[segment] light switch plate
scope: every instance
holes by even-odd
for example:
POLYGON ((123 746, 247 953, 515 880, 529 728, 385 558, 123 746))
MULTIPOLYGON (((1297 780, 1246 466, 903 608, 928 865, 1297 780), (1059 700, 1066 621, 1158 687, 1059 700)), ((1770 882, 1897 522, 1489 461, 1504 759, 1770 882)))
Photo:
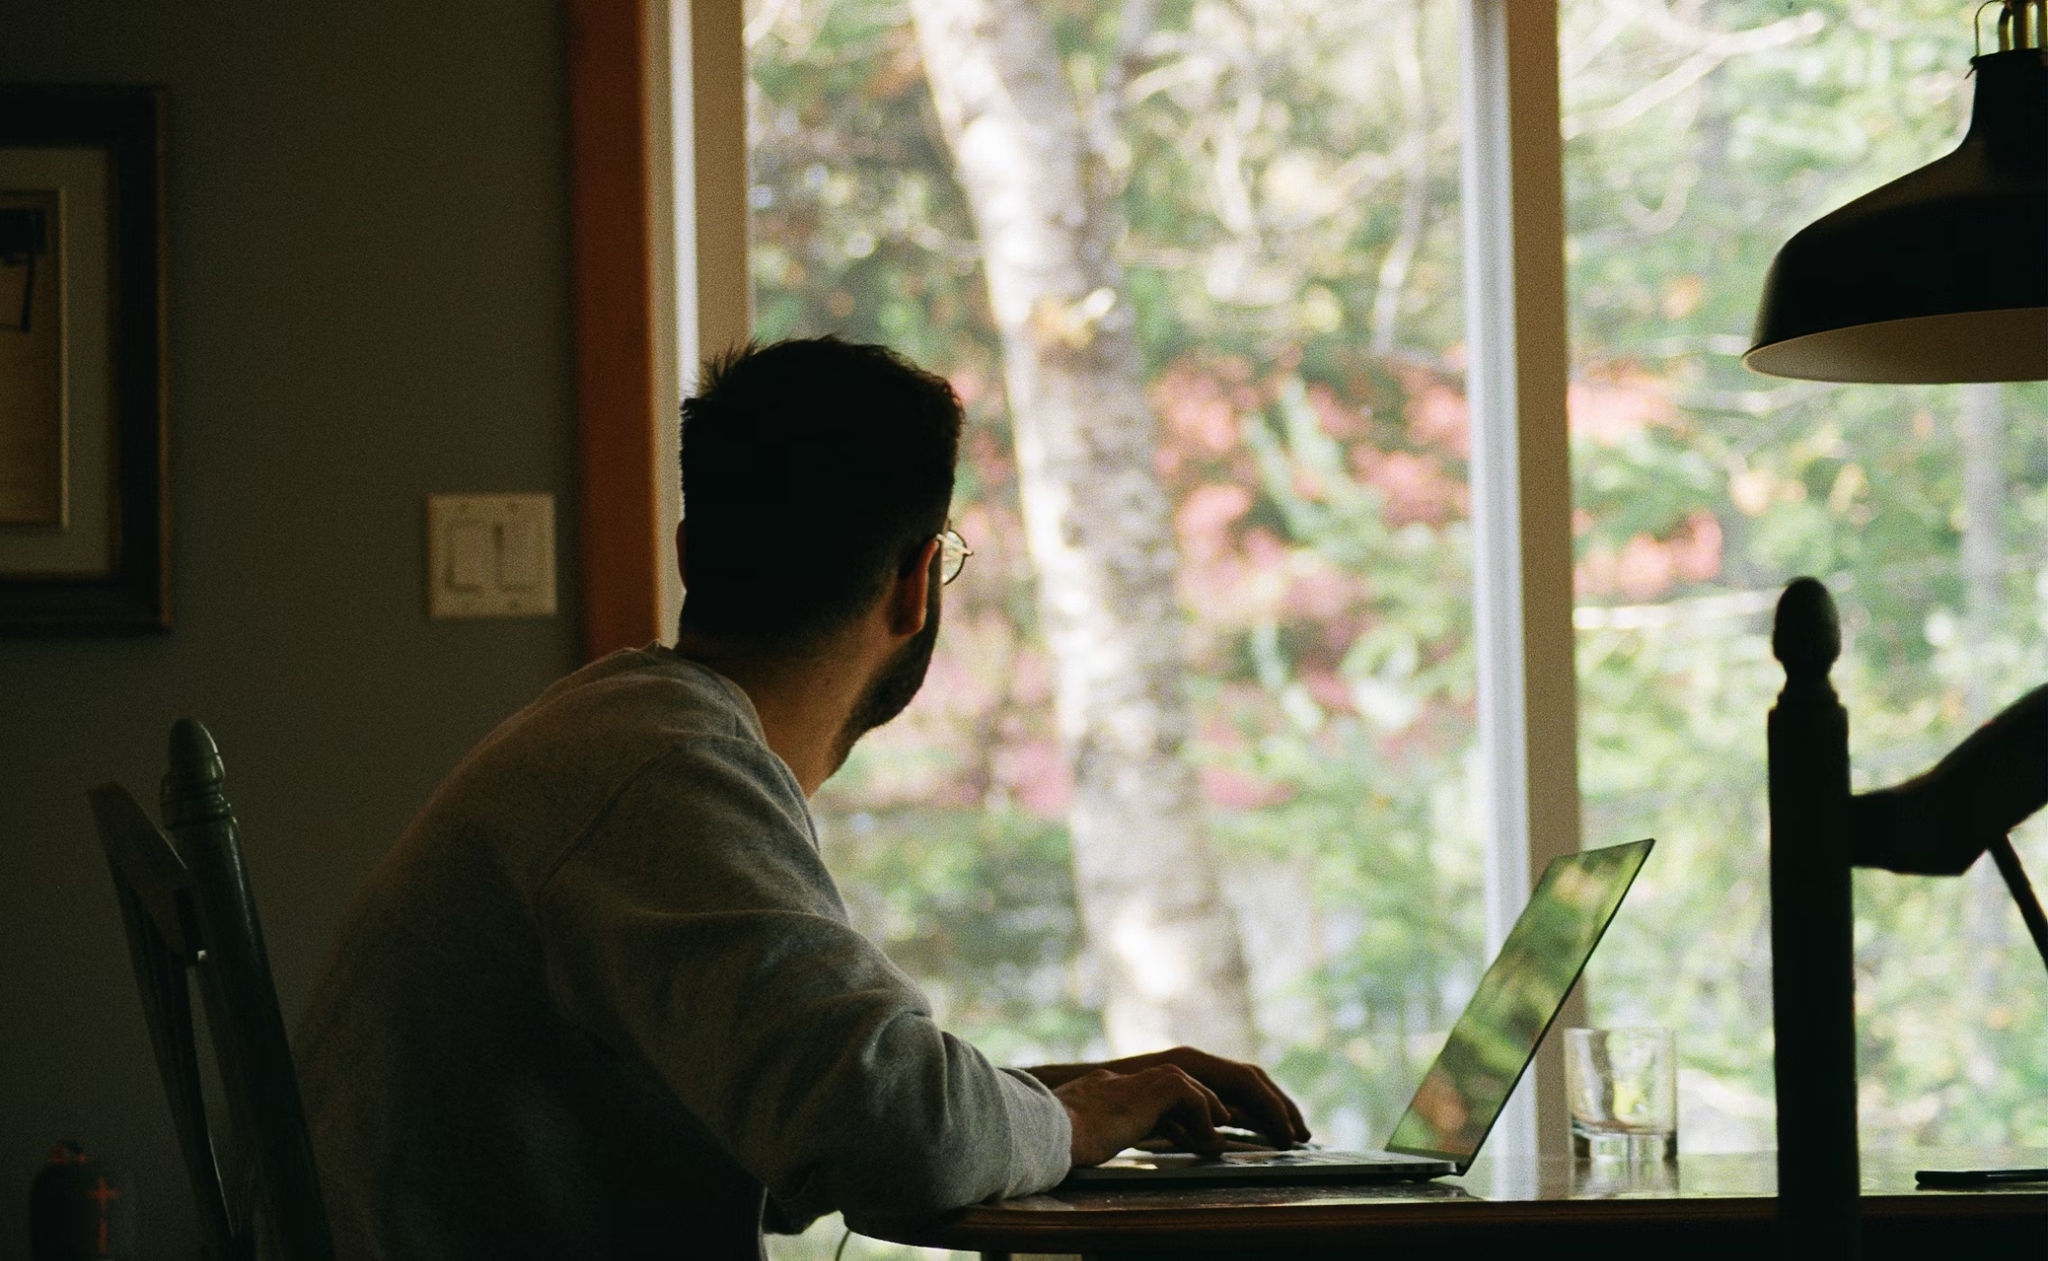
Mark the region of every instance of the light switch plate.
POLYGON ((427 499, 428 607, 432 618, 528 617, 555 614, 554 497, 549 494, 434 494, 427 499))

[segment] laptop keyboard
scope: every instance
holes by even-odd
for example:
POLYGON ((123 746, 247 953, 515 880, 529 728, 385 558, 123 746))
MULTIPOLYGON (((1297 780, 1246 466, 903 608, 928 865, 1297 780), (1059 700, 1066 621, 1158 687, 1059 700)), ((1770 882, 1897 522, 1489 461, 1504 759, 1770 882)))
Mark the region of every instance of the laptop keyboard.
POLYGON ((1268 1166, 1351 1166, 1377 1164, 1406 1164, 1414 1162, 1414 1158, 1399 1156, 1384 1152, 1352 1152, 1315 1149, 1291 1149, 1268 1151, 1236 1151, 1223 1153, 1221 1159, 1226 1164, 1268 1166))

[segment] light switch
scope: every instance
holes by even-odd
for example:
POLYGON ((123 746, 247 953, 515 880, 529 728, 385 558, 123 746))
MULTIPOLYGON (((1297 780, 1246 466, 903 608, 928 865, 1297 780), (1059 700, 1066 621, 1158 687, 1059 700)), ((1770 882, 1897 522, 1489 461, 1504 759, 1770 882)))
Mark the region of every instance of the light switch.
POLYGON ((555 613, 554 503, 552 494, 487 494, 428 496, 428 601, 430 617, 450 618, 545 616, 555 613))
POLYGON ((506 590, 529 591, 539 586, 542 580, 541 552, 543 547, 537 520, 516 519, 500 523, 496 531, 497 580, 500 587, 506 590))
POLYGON ((446 578, 448 586, 454 590, 466 593, 481 591, 493 585, 496 569, 495 530, 487 522, 459 519, 450 523, 448 530, 448 571, 446 578))

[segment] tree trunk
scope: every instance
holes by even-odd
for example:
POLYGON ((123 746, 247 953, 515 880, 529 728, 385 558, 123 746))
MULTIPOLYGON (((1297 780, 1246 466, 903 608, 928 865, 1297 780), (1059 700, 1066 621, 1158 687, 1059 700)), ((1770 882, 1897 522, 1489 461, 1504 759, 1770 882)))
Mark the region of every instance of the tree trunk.
POLYGON ((1090 945, 1104 967, 1107 1036, 1119 1055, 1184 1042, 1238 1057, 1255 1051, 1245 966, 1238 935, 1206 841, 1196 778, 1181 756, 1190 721, 1182 684, 1182 620, 1175 589, 1176 551, 1167 498, 1154 473, 1156 425, 1145 398, 1132 316, 1111 251, 1124 226, 1047 23, 1034 0, 910 0, 929 83, 978 230, 993 310, 1000 331, 1027 533, 1045 631, 1055 661, 1058 726, 1076 788, 1069 816, 1080 907, 1090 945))

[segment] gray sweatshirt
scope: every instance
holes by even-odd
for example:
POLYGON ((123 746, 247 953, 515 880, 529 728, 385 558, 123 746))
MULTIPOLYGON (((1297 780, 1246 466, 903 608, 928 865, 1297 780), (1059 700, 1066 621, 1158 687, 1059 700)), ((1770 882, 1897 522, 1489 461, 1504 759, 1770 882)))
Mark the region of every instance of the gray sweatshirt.
POLYGON ((490 735, 449 776, 355 900, 301 1026, 296 1053, 329 1212, 343 1259, 705 1255, 716 1222, 744 1219, 747 1238, 765 1186, 791 1224, 839 1209, 851 1225, 873 1227, 1054 1185, 1067 1173, 1070 1135, 1063 1107, 1035 1078, 991 1066, 977 1050, 937 1028, 918 986, 849 925, 797 780, 768 746, 746 694, 717 674, 659 647, 616 653, 560 681, 490 735))

